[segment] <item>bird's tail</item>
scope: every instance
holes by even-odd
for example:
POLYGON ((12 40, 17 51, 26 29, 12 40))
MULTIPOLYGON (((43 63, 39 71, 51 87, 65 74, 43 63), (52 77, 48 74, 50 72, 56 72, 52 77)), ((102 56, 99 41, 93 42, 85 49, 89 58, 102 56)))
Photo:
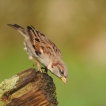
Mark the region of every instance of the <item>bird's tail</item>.
POLYGON ((25 37, 26 37, 26 32, 24 28, 16 24, 12 25, 13 24, 6 24, 9 26, 15 29, 25 37))

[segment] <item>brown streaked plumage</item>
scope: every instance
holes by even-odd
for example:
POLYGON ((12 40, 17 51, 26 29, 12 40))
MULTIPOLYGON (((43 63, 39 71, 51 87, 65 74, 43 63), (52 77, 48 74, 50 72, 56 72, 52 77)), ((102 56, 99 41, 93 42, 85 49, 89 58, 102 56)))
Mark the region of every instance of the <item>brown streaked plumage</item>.
POLYGON ((22 27, 16 24, 12 25, 13 24, 7 24, 11 27, 15 29, 23 35, 25 39, 24 43, 25 47, 25 51, 26 49, 29 55, 29 59, 33 60, 36 64, 38 68, 39 71, 41 71, 41 69, 39 63, 35 61, 35 59, 37 60, 55 75, 62 79, 62 80, 65 84, 68 76, 68 72, 65 64, 62 60, 62 56, 60 51, 54 43, 50 40, 43 34, 41 33, 32 26, 27 26, 27 29, 26 30, 22 27))

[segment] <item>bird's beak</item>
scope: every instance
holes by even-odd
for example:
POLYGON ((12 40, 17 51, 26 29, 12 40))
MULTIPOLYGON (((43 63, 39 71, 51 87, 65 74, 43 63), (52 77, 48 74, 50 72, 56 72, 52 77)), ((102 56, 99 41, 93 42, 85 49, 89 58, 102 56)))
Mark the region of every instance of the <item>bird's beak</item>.
POLYGON ((65 77, 61 77, 61 80, 66 84, 67 81, 65 77))

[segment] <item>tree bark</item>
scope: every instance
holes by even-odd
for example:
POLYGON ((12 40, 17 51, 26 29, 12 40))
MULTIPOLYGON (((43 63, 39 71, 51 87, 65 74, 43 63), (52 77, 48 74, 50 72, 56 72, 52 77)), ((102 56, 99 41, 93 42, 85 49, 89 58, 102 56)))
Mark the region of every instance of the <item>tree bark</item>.
POLYGON ((57 103, 56 92, 56 88, 54 82, 53 84, 53 80, 48 74, 37 71, 33 68, 32 68, 21 72, 9 79, 4 80, 0 85, 0 106, 57 106, 58 102, 57 103))

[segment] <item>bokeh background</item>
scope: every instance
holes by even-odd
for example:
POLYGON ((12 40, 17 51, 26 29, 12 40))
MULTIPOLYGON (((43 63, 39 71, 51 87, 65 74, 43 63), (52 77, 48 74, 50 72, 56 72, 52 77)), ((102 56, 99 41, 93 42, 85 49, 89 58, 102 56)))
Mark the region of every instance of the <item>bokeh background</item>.
POLYGON ((59 104, 58 106, 106 106, 106 1, 104 0, 16 0, 0 0, 0 82, 7 78, 9 78, 23 70, 33 67, 33 62, 29 60, 26 53, 23 49, 24 47, 23 42, 24 38, 17 32, 13 29, 7 26, 8 23, 12 24, 16 23, 25 27, 28 25, 32 25, 43 33, 53 41, 58 47, 62 53, 63 59, 68 67, 69 73, 68 83, 66 85, 62 83, 62 81, 50 73, 48 75, 52 76, 56 85, 57 93, 57 97, 59 104))

